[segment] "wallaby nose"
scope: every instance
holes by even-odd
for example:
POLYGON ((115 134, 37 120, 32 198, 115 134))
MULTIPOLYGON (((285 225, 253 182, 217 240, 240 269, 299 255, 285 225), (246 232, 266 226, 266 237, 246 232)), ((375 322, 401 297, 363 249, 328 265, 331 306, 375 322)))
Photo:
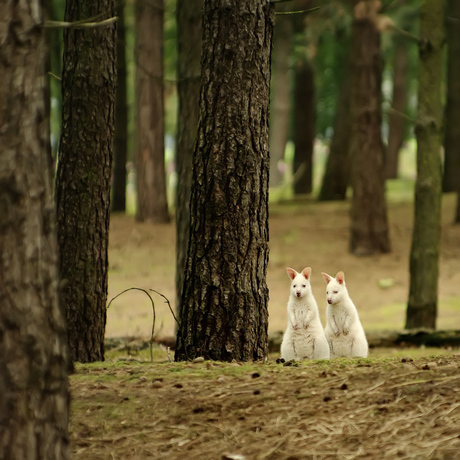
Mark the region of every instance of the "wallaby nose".
POLYGON ((332 304, 332 299, 330 298, 327 299, 328 304, 332 304))
POLYGON ((301 296, 301 292, 297 291, 296 294, 299 299, 301 296))

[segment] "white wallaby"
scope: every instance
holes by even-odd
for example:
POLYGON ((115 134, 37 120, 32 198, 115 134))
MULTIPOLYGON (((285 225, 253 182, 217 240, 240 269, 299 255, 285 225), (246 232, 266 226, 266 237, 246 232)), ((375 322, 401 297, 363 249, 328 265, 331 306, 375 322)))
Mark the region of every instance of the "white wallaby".
POLYGON ((291 281, 290 297, 287 306, 287 315, 288 319, 287 326, 280 349, 281 356, 285 361, 307 359, 328 359, 330 355, 329 347, 319 315, 317 304, 313 295, 310 283, 311 268, 307 267, 299 274, 294 269, 288 268, 286 269, 291 281))
POLYGON ((325 273, 321 273, 327 285, 326 292, 327 305, 326 312, 327 322, 325 332, 330 348, 331 358, 338 357, 368 357, 368 343, 355 306, 352 301, 348 293, 345 283, 345 278, 344 274, 341 270, 334 278, 325 273))

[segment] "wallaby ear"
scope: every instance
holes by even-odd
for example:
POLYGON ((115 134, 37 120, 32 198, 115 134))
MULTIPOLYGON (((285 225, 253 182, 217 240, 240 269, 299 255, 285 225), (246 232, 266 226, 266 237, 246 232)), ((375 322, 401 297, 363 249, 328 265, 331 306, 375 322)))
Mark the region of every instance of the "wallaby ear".
POLYGON ((311 267, 307 267, 305 268, 304 268, 302 272, 301 272, 304 277, 308 280, 310 279, 311 273, 311 269, 312 271, 311 267))
POLYGON ((290 268, 286 268, 287 273, 291 280, 293 280, 297 275, 298 274, 294 269, 290 268))
POLYGON ((329 285, 329 283, 333 278, 329 275, 327 273, 321 272, 322 275, 327 285, 328 283, 329 285))
POLYGON ((340 283, 338 284, 344 285, 345 283, 345 278, 344 273, 345 272, 341 271, 337 273, 336 278, 336 280, 340 283))

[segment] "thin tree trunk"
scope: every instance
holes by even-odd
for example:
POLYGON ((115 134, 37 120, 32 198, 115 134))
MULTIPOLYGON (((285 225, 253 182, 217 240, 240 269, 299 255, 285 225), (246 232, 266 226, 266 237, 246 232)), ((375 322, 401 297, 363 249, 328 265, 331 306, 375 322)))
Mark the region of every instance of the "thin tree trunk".
POLYGON ((271 85, 271 109, 269 142, 270 146, 270 187, 279 186, 283 178, 283 173, 279 167, 284 158, 285 150, 288 137, 290 105, 290 84, 289 73, 290 65, 289 61, 292 35, 292 21, 290 15, 277 15, 275 23, 273 53, 273 69, 271 85))
POLYGON ((407 63, 408 59, 407 42, 407 38, 399 38, 394 40, 393 73, 393 89, 392 104, 389 119, 389 124, 388 147, 386 151, 386 178, 392 179, 398 177, 398 169, 399 151, 404 141, 405 121, 405 114, 407 98, 407 63))
POLYGON ((176 360, 192 359, 198 356, 224 361, 265 359, 268 351, 268 289, 266 283, 266 271, 268 260, 268 189, 269 163, 268 140, 270 74, 270 57, 273 27, 274 7, 266 0, 227 0, 224 5, 220 0, 205 0, 203 22, 202 82, 200 100, 200 118, 197 142, 194 155, 190 235, 185 277, 180 308, 180 324, 177 335, 176 360))
POLYGON ((136 116, 137 133, 136 160, 138 206, 136 218, 140 221, 163 223, 169 221, 169 217, 167 199, 164 154, 164 131, 163 34, 164 0, 136 0, 135 6, 136 26, 136 116))
POLYGON ((390 251, 390 247, 384 185, 384 151, 381 136, 381 85, 382 63, 380 51, 380 34, 376 24, 378 3, 371 0, 364 0, 357 3, 353 22, 352 43, 353 88, 352 95, 352 129, 351 152, 353 194, 351 214, 350 250, 354 255, 367 255, 375 253, 385 253, 390 251))
POLYGON ((315 136, 314 75, 313 67, 305 55, 298 59, 294 70, 295 74, 294 87, 294 105, 293 136, 295 149, 293 166, 294 184, 294 191, 295 195, 312 193, 313 183, 313 145, 315 136))
POLYGON ((444 4, 436 0, 427 0, 422 3, 420 11, 419 76, 418 97, 418 113, 415 129, 417 140, 417 175, 415 195, 415 213, 410 260, 410 285, 409 298, 406 315, 406 329, 421 327, 435 328, 437 313, 439 258, 441 227, 442 168, 441 163, 442 99, 441 95, 444 33, 443 27, 444 15, 444 4))
POLYGON ((176 296, 178 306, 181 297, 184 275, 190 224, 190 200, 192 184, 193 153, 198 129, 201 62, 201 45, 203 0, 178 0, 176 6, 178 47, 177 70, 178 109, 177 132, 176 161, 178 179, 176 201, 176 296))
POLYGON ((112 195, 112 211, 119 211, 124 212, 126 209, 126 177, 127 147, 128 132, 127 134, 128 118, 127 93, 126 82, 125 21, 125 4, 124 0, 120 0, 118 4, 117 39, 117 79, 116 102, 115 129, 113 172, 112 195))
MULTIPOLYGON (((62 82, 63 111, 62 116, 62 132, 57 173, 56 193, 58 222, 58 239, 60 251, 60 270, 62 289, 62 300, 67 312, 68 334, 71 357, 74 361, 87 362, 104 360, 104 339, 106 319, 109 219, 114 127, 116 75, 116 27, 111 25, 86 30, 68 29, 64 35, 64 58, 62 82)), ((115 8, 113 0, 98 0, 84 5, 78 0, 67 0, 65 20, 69 22, 95 17, 108 18, 115 16, 115 8)))
POLYGON ((58 301, 58 257, 56 237, 56 218, 53 204, 49 144, 49 121, 45 105, 45 72, 46 50, 43 25, 44 17, 42 2, 31 0, 27 2, 13 2, 3 9, 0 18, 0 73, 2 80, 0 87, 0 337, 0 458, 11 460, 64 460, 70 457, 68 435, 69 399, 65 318, 58 301))
POLYGON ((318 200, 322 201, 345 200, 350 179, 350 161, 349 154, 351 137, 352 121, 350 114, 350 110, 352 86, 350 63, 351 56, 350 45, 350 39, 347 33, 343 29, 339 29, 336 35, 337 39, 335 56, 338 68, 343 69, 342 78, 334 122, 334 131, 329 148, 329 152, 318 200))
MULTIPOLYGON (((460 195, 460 132, 459 128, 460 120, 460 62, 459 58, 460 48, 460 2, 453 0, 449 0, 447 12, 447 42, 448 46, 447 55, 447 96, 445 116, 446 123, 445 128, 444 142, 445 156, 443 180, 443 192, 456 192, 460 195)), ((456 212, 455 222, 460 223, 460 212, 456 212)))

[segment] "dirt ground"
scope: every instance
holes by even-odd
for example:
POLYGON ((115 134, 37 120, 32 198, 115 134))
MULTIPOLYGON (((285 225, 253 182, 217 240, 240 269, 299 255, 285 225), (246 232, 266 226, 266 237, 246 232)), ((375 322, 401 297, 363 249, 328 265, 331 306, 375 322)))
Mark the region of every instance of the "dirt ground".
POLYGON ((308 362, 287 366, 273 362, 267 364, 227 364, 212 362, 152 364, 126 360, 94 365, 78 365, 76 374, 71 377, 72 405, 70 428, 72 455, 73 460, 138 459, 233 459, 237 460, 406 459, 458 459, 460 450, 460 354, 446 352, 435 357, 411 358, 402 357, 308 362))
MULTIPOLYGON (((173 363, 166 348, 161 346, 152 350, 153 364, 148 351, 109 350, 104 363, 78 366, 70 378, 71 392, 70 440, 73 460, 154 459, 316 460, 331 459, 458 459, 460 450, 460 352, 454 349, 372 349, 369 358, 353 360, 309 361, 287 365, 278 362, 274 353, 266 364, 205 362, 173 363)), ((389 213, 393 250, 391 254, 360 258, 348 254, 348 203, 317 204, 311 200, 272 205, 270 221, 270 261, 268 271, 270 332, 279 331, 285 328, 289 283, 285 268, 289 266, 299 270, 310 265, 313 269, 312 285, 324 322, 325 286, 320 271, 334 275, 339 269, 345 272, 349 292, 357 307, 365 330, 403 329, 408 289, 408 262, 411 236, 412 206, 409 202, 391 202, 389 213)), ((158 290, 174 303, 174 225, 137 224, 130 216, 114 216, 111 223, 110 250, 109 299, 125 289, 132 287, 158 290)), ((447 195, 443 205, 443 228, 439 285, 439 329, 460 329, 460 226, 451 225, 455 197, 447 195)), ((150 300, 140 291, 129 291, 115 300, 108 310, 107 336, 112 337, 134 336, 148 338, 153 327, 150 300)), ((173 335, 174 326, 172 316, 162 297, 154 295, 157 316, 156 335, 173 335)))
MULTIPOLYGON (((349 202, 320 203, 310 200, 273 204, 270 209, 270 256, 267 277, 270 298, 269 305, 269 332, 282 331, 286 324, 286 305, 289 294, 289 280, 285 268, 291 267, 299 271, 308 266, 312 266, 312 289, 318 303, 322 319, 325 324, 325 285, 321 271, 334 275, 339 271, 344 271, 349 292, 358 310, 365 330, 390 329, 403 329, 409 286, 408 270, 413 216, 413 203, 390 201, 389 218, 392 253, 367 257, 356 257, 348 253, 349 237, 349 202)), ((109 248, 109 300, 129 287, 157 290, 167 297, 175 309, 175 224, 155 225, 136 222, 132 216, 116 215, 112 217, 109 248)), ((452 225, 456 196, 447 194, 443 201, 443 225, 439 280, 438 329, 460 329, 460 225, 452 225)), ((108 310, 107 337, 122 337, 131 336, 150 337, 152 326, 152 309, 148 297, 140 291, 130 291, 115 299, 108 310)), ((157 317, 155 331, 156 336, 174 336, 174 320, 162 297, 152 293, 157 317)))

